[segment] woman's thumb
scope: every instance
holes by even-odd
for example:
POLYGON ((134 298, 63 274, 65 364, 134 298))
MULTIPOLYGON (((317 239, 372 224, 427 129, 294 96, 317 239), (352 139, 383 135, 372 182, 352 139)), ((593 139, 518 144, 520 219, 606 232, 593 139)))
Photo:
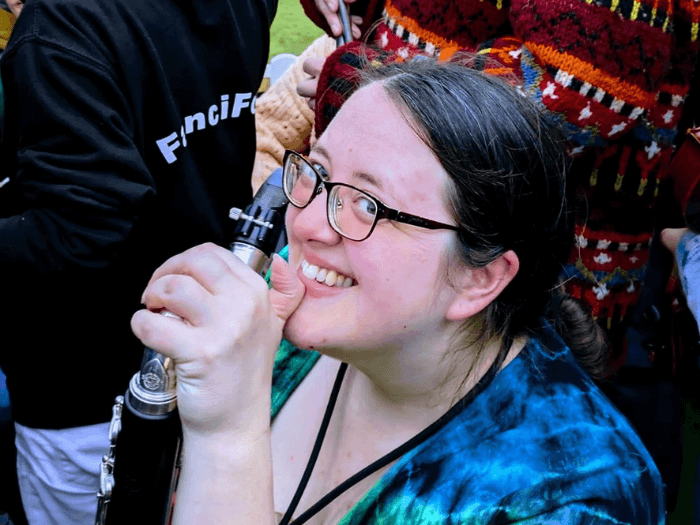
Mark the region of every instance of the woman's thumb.
POLYGON ((289 318, 299 305, 305 293, 305 288, 302 282, 290 268, 287 262, 278 254, 274 254, 271 266, 271 280, 272 288, 270 291, 270 297, 271 305, 276 315, 284 322, 289 318))

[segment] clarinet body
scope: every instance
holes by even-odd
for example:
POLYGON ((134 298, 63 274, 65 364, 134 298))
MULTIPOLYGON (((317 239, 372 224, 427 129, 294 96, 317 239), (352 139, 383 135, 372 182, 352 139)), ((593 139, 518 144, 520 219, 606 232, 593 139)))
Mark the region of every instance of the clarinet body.
MULTIPOLYGON (((176 400, 176 379, 174 365, 170 359, 149 348, 145 348, 140 370, 132 378, 125 395, 117 398, 110 427, 110 451, 103 459, 95 525, 167 525, 170 521, 174 495, 180 468, 182 435, 176 400)), ((231 251, 261 275, 267 270, 270 255, 284 245, 284 214, 287 203, 282 186, 282 169, 277 169, 263 184, 248 207, 243 211, 234 207, 230 213, 230 218, 237 220, 231 251)), ((164 311, 164 315, 177 316, 164 311)))

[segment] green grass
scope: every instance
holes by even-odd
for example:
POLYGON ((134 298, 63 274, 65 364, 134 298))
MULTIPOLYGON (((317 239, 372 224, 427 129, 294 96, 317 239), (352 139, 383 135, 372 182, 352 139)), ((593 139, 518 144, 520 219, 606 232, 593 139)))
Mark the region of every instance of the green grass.
POLYGON ((312 23, 306 16, 298 0, 279 0, 277 13, 272 25, 271 30, 270 58, 282 53, 292 53, 298 55, 324 32, 312 23))

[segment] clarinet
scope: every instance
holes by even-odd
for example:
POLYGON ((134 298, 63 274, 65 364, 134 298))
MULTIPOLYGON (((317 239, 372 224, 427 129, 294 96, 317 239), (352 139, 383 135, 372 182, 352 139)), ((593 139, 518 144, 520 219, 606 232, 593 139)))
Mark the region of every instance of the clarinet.
MULTIPOLYGON (((182 431, 176 404, 176 377, 172 360, 149 348, 145 348, 140 371, 133 376, 125 395, 116 397, 109 431, 110 445, 109 454, 104 456, 101 465, 96 525, 169 525, 181 463, 182 431)), ((231 209, 229 217, 237 221, 231 251, 259 274, 264 274, 269 266, 270 255, 286 244, 284 217, 287 201, 282 188, 282 170, 278 169, 271 174, 256 194, 252 202, 244 211, 237 208, 231 209)), ((164 311, 164 315, 177 316, 164 311)))

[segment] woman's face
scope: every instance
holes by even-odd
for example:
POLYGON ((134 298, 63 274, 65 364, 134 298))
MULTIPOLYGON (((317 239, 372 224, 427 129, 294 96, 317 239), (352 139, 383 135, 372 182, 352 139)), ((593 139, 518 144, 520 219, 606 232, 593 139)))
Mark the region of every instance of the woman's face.
MULTIPOLYGON (((427 341, 446 328, 445 312, 457 293, 445 280, 443 259, 455 233, 448 230, 429 230, 385 220, 379 221, 369 239, 359 242, 344 239, 329 226, 326 215, 327 192, 325 190, 304 209, 289 207, 286 220, 290 251, 289 262, 306 287, 306 295, 286 325, 285 337, 299 347, 317 349, 335 356, 344 356, 350 351, 364 349, 387 351, 392 348, 400 349, 427 341), (339 279, 337 274, 352 279, 352 286, 331 286, 318 280, 324 277, 334 285, 339 279), (315 267, 326 270, 315 280, 315 267)), ((360 90, 349 99, 313 148, 309 158, 320 171, 328 174, 328 180, 352 185, 371 194, 389 207, 448 224, 455 224, 443 201, 449 178, 434 155, 404 120, 377 82, 360 90)))

